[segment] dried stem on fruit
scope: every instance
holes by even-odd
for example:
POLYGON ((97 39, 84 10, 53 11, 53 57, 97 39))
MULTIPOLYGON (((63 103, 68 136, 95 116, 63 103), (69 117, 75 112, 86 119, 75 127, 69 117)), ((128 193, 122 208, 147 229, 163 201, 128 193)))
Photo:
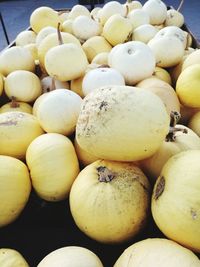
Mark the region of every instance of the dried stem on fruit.
POLYGON ((17 108, 21 105, 17 102, 16 97, 12 96, 11 96, 11 100, 10 107, 13 108, 17 108))
POLYGON ((169 131, 165 139, 166 142, 170 142, 171 140, 171 142, 175 141, 176 137, 175 133, 180 131, 184 133, 187 133, 187 129, 186 129, 175 127, 179 120, 180 120, 181 116, 181 114, 179 112, 175 111, 171 111, 170 116, 170 126, 169 131))
POLYGON ((57 29, 58 39, 59 45, 60 45, 64 44, 61 33, 60 29, 61 23, 58 23, 57 29))
POLYGON ((179 13, 184 3, 184 0, 181 0, 181 1, 177 9, 177 10, 179 13))

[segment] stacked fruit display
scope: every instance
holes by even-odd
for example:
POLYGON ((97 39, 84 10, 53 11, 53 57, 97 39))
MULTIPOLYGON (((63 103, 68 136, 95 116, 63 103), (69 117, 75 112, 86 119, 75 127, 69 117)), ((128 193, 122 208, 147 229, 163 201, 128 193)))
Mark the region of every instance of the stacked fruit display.
MULTIPOLYGON (((32 194, 46 203, 58 203, 63 201, 69 204, 70 215, 76 228, 90 239, 95 241, 100 249, 109 246, 115 251, 116 246, 122 243, 124 252, 116 255, 112 264, 116 267, 168 267, 200 267, 198 256, 200 251, 200 49, 194 48, 191 35, 182 29, 184 18, 179 10, 167 9, 165 3, 159 0, 149 0, 143 5, 138 1, 129 1, 123 4, 113 1, 89 11, 85 6, 75 5, 69 12, 59 12, 47 7, 40 7, 33 11, 30 18, 31 29, 18 34, 14 46, 3 50, 0 55, 0 228, 5 228, 18 221, 32 194), (150 238, 145 234, 149 224, 155 224, 156 231, 152 233, 150 238)), ((38 263, 38 267, 102 267, 108 264, 87 247, 87 243, 80 243, 77 239, 77 245, 66 243, 66 247, 57 248, 38 263)), ((0 253, 0 267, 29 266, 20 253, 10 248, 1 248, 0 253)))

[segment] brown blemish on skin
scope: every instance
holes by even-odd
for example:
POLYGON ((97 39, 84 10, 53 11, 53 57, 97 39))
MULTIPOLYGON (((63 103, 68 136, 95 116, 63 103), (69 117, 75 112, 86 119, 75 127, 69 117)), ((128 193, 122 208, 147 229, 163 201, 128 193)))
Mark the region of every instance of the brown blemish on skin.
POLYGON ((172 142, 176 140, 176 132, 182 132, 186 134, 188 133, 187 129, 183 128, 185 129, 179 127, 175 127, 179 120, 180 120, 181 116, 181 114, 179 112, 175 111, 171 111, 170 116, 170 125, 168 134, 166 136, 165 141, 168 142, 172 142))
POLYGON ((100 166, 96 168, 98 173, 98 180, 101 182, 106 182, 104 183, 110 182, 114 179, 115 175, 115 173, 108 169, 108 168, 104 166, 100 166))
POLYGON ((127 53, 128 51, 128 54, 132 54, 134 52, 133 49, 128 49, 127 53))
POLYGON ((192 216, 192 219, 195 220, 197 219, 197 213, 192 207, 190 211, 190 212, 192 216))
POLYGON ((108 103, 106 101, 102 101, 100 104, 99 109, 102 110, 104 106, 105 111, 107 111, 107 109, 108 103))
POLYGON ((161 176, 156 186, 155 190, 154 199, 157 200, 162 194, 165 188, 165 179, 162 175, 162 178, 161 176))

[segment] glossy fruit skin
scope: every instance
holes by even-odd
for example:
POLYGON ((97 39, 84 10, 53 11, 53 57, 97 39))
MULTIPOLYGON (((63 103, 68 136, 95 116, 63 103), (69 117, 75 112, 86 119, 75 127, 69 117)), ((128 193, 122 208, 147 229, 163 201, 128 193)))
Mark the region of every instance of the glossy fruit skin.
POLYGON ((176 91, 181 103, 186 106, 193 108, 200 108, 200 100, 199 102, 200 96, 200 64, 195 64, 188 67, 182 71, 178 78, 176 85, 176 91))
POLYGON ((167 239, 161 238, 150 238, 135 243, 127 248, 121 255, 118 259, 114 266, 115 267, 153 267, 151 266, 158 267, 189 267, 187 266, 195 267, 200 267, 200 262, 196 255, 189 250, 183 247, 177 243, 167 239))
POLYGON ((90 250, 83 247, 73 246, 67 246, 69 247, 65 247, 57 249, 48 254, 38 265, 37 267, 67 267, 65 266, 75 267, 79 266, 84 267, 103 267, 103 266, 99 258, 91 251, 90 250))
POLYGON ((121 243, 126 241, 133 237, 142 230, 146 223, 148 217, 150 186, 148 180, 141 170, 133 163, 127 163, 98 160, 93 163, 85 167, 80 173, 73 184, 70 193, 70 207, 72 215, 78 227, 87 235, 93 239, 103 243, 121 243))
POLYGON ((152 198, 152 214, 155 222, 160 229, 167 237, 192 250, 200 253, 200 218, 199 214, 200 206, 199 198, 200 190, 200 184, 199 180, 200 166, 199 162, 200 158, 200 150, 189 150, 177 154, 170 158, 164 166, 160 175, 154 187, 152 198))
POLYGON ((18 101, 27 102, 33 102, 36 98, 40 96, 42 92, 42 89, 40 80, 37 75, 29 71, 23 70, 16 70, 18 71, 14 71, 7 76, 5 80, 5 91, 6 95, 10 98, 15 97, 18 101))
POLYGON ((6 76, 10 73, 16 70, 25 70, 33 72, 35 71, 35 64, 33 56, 32 56, 30 51, 27 48, 19 46, 14 46, 12 47, 7 49, 3 51, 0 55, 0 73, 6 76))
POLYGON ((31 183, 27 166, 21 161, 15 158, 7 156, 0 155, 0 213, 1 214, 0 221, 0 227, 6 226, 16 220, 21 213, 25 206, 28 200, 31 190, 31 183))
POLYGON ((120 72, 124 77, 126 85, 134 85, 139 82, 146 78, 150 77, 153 73, 155 68, 156 60, 154 55, 149 46, 141 42, 137 41, 130 41, 125 43, 116 45, 111 51, 108 57, 108 63, 111 68, 114 68, 120 72))
POLYGON ((59 201, 67 198, 71 186, 74 180, 77 176, 79 172, 79 166, 77 157, 72 142, 66 137, 60 134, 52 133, 42 135, 34 140, 29 146, 27 150, 26 156, 26 160, 29 168, 33 186, 39 196, 43 199, 50 201, 59 201))
POLYGON ((70 90, 66 89, 57 89, 45 94, 41 96, 37 103, 35 104, 34 111, 41 126, 46 132, 51 133, 57 133, 69 136, 71 134, 74 132, 81 107, 82 102, 82 98, 77 94, 70 90))
POLYGON ((5 248, 1 248, 0 251, 0 266, 3 267, 13 267, 11 266, 20 267, 29 267, 28 263, 26 261, 22 255, 17 251, 13 249, 5 248))
POLYGON ((46 53, 45 58, 45 67, 48 74, 53 77, 61 81, 67 81, 78 78, 84 75, 86 69, 88 65, 88 61, 85 53, 82 48, 81 48, 75 44, 71 43, 67 43, 69 44, 63 44, 52 48, 46 53))
POLYGON ((59 17, 58 12, 49 7, 43 6, 42 7, 36 8, 32 13, 30 17, 30 25, 33 30, 37 33, 42 29, 47 26, 51 26, 56 28, 58 24, 60 21, 59 17))
POLYGON ((0 113, 0 154, 15 157, 20 159, 24 159, 26 151, 28 146, 35 138, 44 133, 44 132, 40 126, 38 121, 36 117, 30 114, 23 112, 15 111, 10 112, 0 113))

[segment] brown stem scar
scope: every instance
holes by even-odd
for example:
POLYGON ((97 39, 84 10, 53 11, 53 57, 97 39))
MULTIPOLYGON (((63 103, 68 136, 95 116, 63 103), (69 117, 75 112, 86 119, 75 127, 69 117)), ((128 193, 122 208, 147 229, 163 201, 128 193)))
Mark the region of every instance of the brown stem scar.
POLYGON ((106 182, 104 183, 111 182, 115 176, 115 174, 110 170, 106 167, 104 166, 99 166, 98 168, 97 166, 98 176, 99 176, 98 179, 100 182, 106 182))
POLYGON ((155 189, 154 198, 156 200, 161 196, 164 191, 165 187, 165 179, 162 175, 159 179, 155 189))
POLYGON ((180 132, 187 133, 188 132, 187 129, 179 128, 180 127, 175 127, 178 121, 180 120, 181 116, 179 112, 175 111, 171 111, 170 116, 170 124, 169 131, 165 139, 166 142, 170 142, 171 140, 171 142, 175 141, 176 137, 175 134, 176 132, 180 132))

